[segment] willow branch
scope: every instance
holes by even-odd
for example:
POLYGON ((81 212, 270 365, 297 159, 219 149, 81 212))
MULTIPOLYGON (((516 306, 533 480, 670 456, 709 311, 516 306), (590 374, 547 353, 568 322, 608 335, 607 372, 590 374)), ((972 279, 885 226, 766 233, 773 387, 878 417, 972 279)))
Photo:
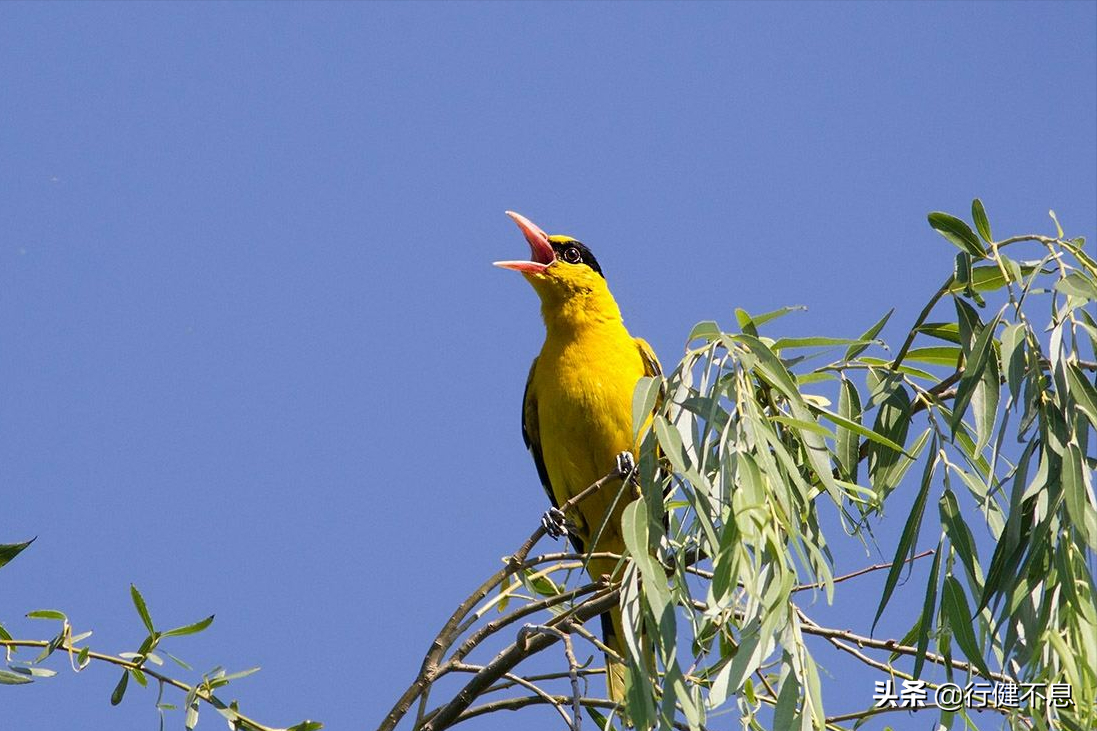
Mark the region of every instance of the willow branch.
POLYGON ((817 624, 798 607, 797 613, 803 623, 802 632, 830 639, 843 640, 854 643, 859 647, 868 647, 910 656, 923 655, 927 661, 961 670, 975 676, 983 677, 1005 683, 1013 682, 1008 676, 991 672, 988 678, 970 663, 957 660, 951 660, 931 652, 920 653, 915 647, 903 645, 894 640, 878 640, 853 633, 849 631, 823 627, 817 624))
MULTIPOLYGON (((170 686, 189 694, 219 710, 225 710, 229 708, 211 692, 202 688, 201 684, 193 686, 152 669, 143 664, 112 655, 88 650, 86 654, 87 659, 115 665, 131 672, 139 673, 152 678, 162 684, 170 686)), ((266 726, 240 713, 234 709, 229 709, 234 715, 234 721, 240 729, 248 728, 257 731, 277 731, 272 727, 266 726)), ((0 645, 9 648, 25 647, 30 648, 46 648, 51 646, 52 642, 43 640, 10 640, 0 639, 0 645)), ((55 649, 63 650, 69 653, 80 653, 87 649, 73 646, 69 643, 64 642, 55 646, 55 649)))

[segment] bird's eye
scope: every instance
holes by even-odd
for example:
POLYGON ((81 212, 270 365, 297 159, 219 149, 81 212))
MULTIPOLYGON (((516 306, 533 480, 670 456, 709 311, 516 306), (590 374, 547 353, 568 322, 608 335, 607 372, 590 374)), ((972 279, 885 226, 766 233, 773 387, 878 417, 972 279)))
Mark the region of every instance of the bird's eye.
POLYGON ((580 262, 582 257, 578 249, 573 246, 571 246, 564 250, 564 259, 568 262, 574 264, 580 262))

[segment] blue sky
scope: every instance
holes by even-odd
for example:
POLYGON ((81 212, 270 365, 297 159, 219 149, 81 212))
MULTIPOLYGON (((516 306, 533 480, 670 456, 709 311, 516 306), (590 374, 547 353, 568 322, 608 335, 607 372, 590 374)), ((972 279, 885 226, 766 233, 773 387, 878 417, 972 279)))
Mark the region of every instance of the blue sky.
MULTIPOLYGON (((489 266, 527 251, 504 209, 520 210, 550 232, 573 234, 595 251, 630 325, 673 365, 694 322, 803 303, 810 310, 780 323, 779 332, 856 336, 892 306, 894 339, 950 270, 953 249, 926 226, 930 209, 966 214, 972 196, 984 199, 996 233, 1049 232, 1051 207, 1072 236, 1097 234, 1097 4, 1075 3, 676 4, 244 4, 0 3, 0 541, 39 540, 0 574, 0 618, 13 634, 45 636, 52 628, 21 618, 31 608, 62 608, 105 651, 133 650, 142 637, 127 585, 140 586, 158 623, 174 626, 217 612, 212 629, 167 647, 199 668, 264 666, 233 693, 258 720, 285 725, 312 716, 337 729, 373 727, 414 674, 430 639, 451 608, 534 528, 545 502, 518 432, 518 407, 528 367, 542 340, 536 297, 521 277, 489 266)), ((0 687, 5 729, 148 728, 156 722, 152 692, 133 688, 120 709, 106 703, 117 673, 98 668, 25 687, 0 687)), ((872 682, 855 674, 826 700, 834 712, 860 708, 871 698, 872 682)), ((878 561, 849 542, 837 548, 840 572, 878 561)), ((864 580, 859 601, 875 606, 880 581, 864 580)), ((932 720, 891 717, 896 728, 925 728, 932 720)), ((532 712, 522 722, 554 728, 551 714, 532 712)), ((514 728, 514 716, 471 727, 514 728)), ((199 728, 221 727, 209 712, 199 728)))

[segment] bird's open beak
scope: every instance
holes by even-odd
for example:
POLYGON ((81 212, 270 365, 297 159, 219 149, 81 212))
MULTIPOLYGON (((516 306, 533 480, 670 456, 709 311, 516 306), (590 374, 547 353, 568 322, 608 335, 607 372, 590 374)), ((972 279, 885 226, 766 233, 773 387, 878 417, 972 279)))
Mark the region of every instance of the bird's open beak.
POLYGON ((523 233, 531 249, 531 261, 501 261, 493 262, 494 266, 526 273, 541 273, 556 260, 554 251, 546 233, 528 219, 517 213, 507 210, 505 214, 513 219, 523 233))

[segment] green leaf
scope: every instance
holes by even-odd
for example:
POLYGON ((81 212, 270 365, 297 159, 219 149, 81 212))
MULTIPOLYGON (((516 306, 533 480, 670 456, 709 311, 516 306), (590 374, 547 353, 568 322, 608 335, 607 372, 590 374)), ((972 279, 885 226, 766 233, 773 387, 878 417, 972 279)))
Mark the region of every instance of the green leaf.
MULTIPOLYGON (((972 267, 963 281, 956 281, 949 287, 949 291, 954 294, 973 290, 979 292, 989 292, 997 290, 1005 286, 1008 282, 1002 271, 996 264, 972 267)), ((1009 280, 1013 281, 1036 271, 1038 267, 1031 265, 1016 266, 1021 276, 1009 280)))
POLYGON ((856 483, 859 464, 859 441, 856 428, 860 426, 862 408, 859 393, 855 385, 843 377, 840 386, 838 413, 841 421, 831 419, 838 426, 836 448, 838 461, 842 469, 843 476, 850 482, 856 483))
MULTIPOLYGON (((777 701, 774 709, 773 724, 773 729, 791 729, 795 727, 794 720, 797 709, 797 704, 800 694, 800 687, 794 672, 787 672, 778 693, 777 701)), ((791 658, 786 654, 785 659, 785 665, 791 665, 791 658)))
POLYGON ((1064 237, 1064 232, 1060 224, 1056 215, 1055 211, 1053 209, 1048 212, 1050 217, 1055 224, 1058 238, 1061 239, 1064 237))
POLYGON ((986 253, 975 234, 967 224, 960 219, 943 212, 931 212, 927 217, 931 226, 940 234, 963 251, 981 259, 986 257, 986 253))
POLYGON ((992 674, 986 665, 976 639, 972 626, 973 619, 961 585, 952 575, 945 577, 942 596, 941 609, 943 614, 947 618, 955 640, 967 658, 985 677, 990 678, 992 674))
POLYGON ((847 350, 844 356, 844 361, 850 361, 864 351, 876 338, 894 312, 894 308, 892 308, 877 322, 858 338, 857 344, 851 345, 847 350))
POLYGON ((675 470, 680 473, 685 472, 690 469, 690 460, 683 444, 681 436, 677 429, 670 424, 661 414, 654 417, 653 428, 661 448, 675 470))
POLYGON ((801 305, 789 306, 784 307, 752 317, 752 321, 755 327, 759 327, 764 324, 770 321, 795 311, 806 311, 808 307, 801 305))
POLYGON ((782 423, 796 430, 807 431, 829 439, 836 439, 835 434, 824 427, 813 421, 808 421, 780 415, 769 416, 771 421, 782 423))
MULTIPOLYGON (((909 396, 905 387, 899 384, 891 391, 878 410, 872 431, 897 445, 905 445, 910 423, 910 415, 911 405, 909 396)), ((878 443, 870 445, 869 458, 869 481, 881 500, 898 484, 896 468, 903 455, 902 451, 878 443)))
POLYGON ((879 605, 870 631, 874 630, 893 592, 908 557, 913 554, 924 513, 930 487, 938 460, 937 440, 935 435, 922 478, 920 487, 903 530, 890 568, 887 576, 879 605))
POLYGON ((111 695, 110 700, 111 705, 117 706, 122 700, 128 685, 129 675, 130 675, 128 671, 123 671, 122 675, 111 695))
POLYGON ((740 308, 735 308, 735 314, 738 325, 743 333, 757 337, 758 333, 756 325, 750 315, 744 310, 740 308))
POLYGON ((1066 378, 1071 396, 1079 409, 1084 413, 1091 424, 1097 429, 1097 389, 1087 378, 1079 366, 1074 363, 1068 363, 1066 370, 1066 378))
MULTIPOLYGON (((833 422, 843 429, 864 437, 870 441, 906 455, 904 447, 896 442, 856 422, 821 407, 812 407, 820 412, 821 416, 833 422)), ((853 444, 859 447, 855 438, 853 444)), ((857 394, 854 388, 852 393, 857 394)), ((857 408, 861 407, 858 401, 857 408)), ((860 456, 855 453, 853 457, 860 456)))
POLYGON ((67 621, 66 615, 59 611, 46 609, 48 610, 35 610, 27 613, 25 617, 36 619, 42 619, 67 621))
POLYGON ((33 542, 35 538, 25 542, 12 544, 0 544, 0 568, 8 563, 16 556, 33 542))
POLYGON ((1091 301, 1097 300, 1097 286, 1092 279, 1076 271, 1070 273, 1064 278, 1057 281, 1054 286, 1055 290, 1065 294, 1085 299, 1091 301))
POLYGON ((184 724, 186 731, 193 731, 197 724, 199 716, 199 706, 197 701, 189 702, 185 715, 184 724))
POLYGON ((1090 548, 1097 551, 1097 513, 1087 499, 1087 487, 1083 472, 1085 468, 1082 453, 1077 444, 1072 442, 1066 446, 1063 462, 1062 482, 1068 515, 1090 548))
POLYGON ((642 428, 651 416, 655 406, 662 382, 661 378, 645 377, 639 379, 634 390, 632 406, 633 439, 637 439, 642 428))
POLYGON ((906 353, 905 360, 952 367, 957 367, 960 361, 961 349, 956 346, 933 346, 929 347, 913 348, 906 353))
POLYGON ((868 346, 875 341, 870 341, 853 340, 845 338, 823 337, 803 337, 801 338, 780 338, 773 344, 772 349, 776 351, 784 349, 811 347, 824 347, 846 345, 856 346, 861 345, 868 346))
POLYGON ((978 589, 982 583, 981 571, 978 565, 978 555, 973 536, 963 519, 955 495, 947 488, 939 501, 939 512, 942 523, 953 547, 964 566, 971 584, 974 588, 978 589))
POLYGON ((990 225, 983 204, 980 199, 975 198, 972 203, 972 217, 977 230, 982 238, 989 244, 993 243, 990 225))
POLYGON ((997 356, 992 346, 988 352, 986 359, 986 365, 981 373, 980 378, 973 391, 971 403, 975 418, 976 432, 977 439, 974 450, 975 454, 980 454, 989 442, 993 434, 994 427, 997 417, 997 411, 1000 395, 1000 373, 997 356))
POLYGON ((1004 329, 1000 339, 1001 349, 1002 367, 1006 374, 1006 382, 1012 399, 1016 403, 1025 371, 1026 337, 1027 330, 1023 323, 1014 323, 1009 325, 1004 329))
POLYGON ((162 633, 162 637, 181 636, 194 634, 202 631, 211 625, 214 619, 214 614, 208 617, 192 624, 168 630, 162 633))
POLYGON ((0 668, 0 684, 7 685, 18 685, 32 683, 33 679, 23 674, 14 672, 0 668))
POLYGON ((918 327, 917 331, 935 338, 955 343, 960 343, 960 337, 957 323, 935 323, 926 323, 918 327))
POLYGON ((154 633, 155 629, 145 602, 141 594, 135 585, 131 583, 130 589, 131 593, 131 597, 135 607, 144 625, 150 634, 154 633))
POLYGON ((691 330, 687 339, 687 344, 697 339, 703 339, 707 341, 718 339, 721 335, 720 329, 715 321, 708 320, 697 323, 691 330))
POLYGON ((992 345, 994 341, 995 330, 1001 316, 1000 312, 994 320, 982 329, 976 337, 959 383, 953 406, 951 426, 954 435, 972 397, 976 386, 982 379, 983 371, 987 366, 988 359, 994 357, 992 345))
POLYGON ((918 627, 915 662, 912 674, 914 678, 919 678, 925 659, 929 636, 933 626, 934 615, 936 611, 940 561, 943 545, 943 540, 937 546, 927 582, 924 601, 918 627))

